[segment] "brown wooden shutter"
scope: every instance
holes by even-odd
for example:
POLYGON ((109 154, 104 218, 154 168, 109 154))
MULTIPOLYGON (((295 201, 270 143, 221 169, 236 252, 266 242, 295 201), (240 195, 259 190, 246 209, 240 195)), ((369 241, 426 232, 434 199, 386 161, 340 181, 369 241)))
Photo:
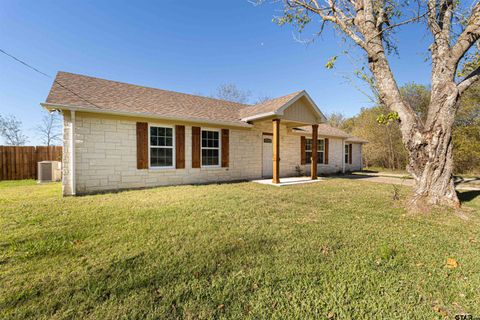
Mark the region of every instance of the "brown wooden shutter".
POLYGON ((201 150, 201 144, 200 146, 201 140, 201 128, 199 127, 192 127, 192 168, 200 168, 201 158, 200 154, 201 150))
POLYGON ((224 167, 229 167, 229 130, 227 129, 222 129, 221 132, 221 166, 224 167))
POLYGON ((300 146, 301 158, 301 165, 305 165, 306 163, 306 140, 305 136, 301 136, 300 146))
POLYGON ((181 169, 185 168, 185 126, 181 125, 176 125, 175 128, 175 133, 176 155, 176 167, 177 169, 181 169))
POLYGON ((349 164, 352 164, 352 151, 353 147, 352 149, 352 144, 349 144, 349 164))
POLYGON ((328 164, 329 162, 329 140, 330 139, 326 138, 324 140, 324 164, 328 164))
POLYGON ((144 122, 136 122, 137 148, 137 169, 148 169, 148 123, 144 122))

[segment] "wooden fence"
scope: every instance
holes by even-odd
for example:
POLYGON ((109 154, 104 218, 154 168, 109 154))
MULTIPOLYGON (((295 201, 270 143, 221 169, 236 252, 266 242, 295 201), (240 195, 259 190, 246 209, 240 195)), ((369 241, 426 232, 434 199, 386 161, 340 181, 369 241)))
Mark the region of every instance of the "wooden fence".
POLYGON ((62 160, 62 147, 60 146, 0 146, 0 180, 37 179, 37 163, 41 161, 45 161, 49 160, 60 161, 62 160))

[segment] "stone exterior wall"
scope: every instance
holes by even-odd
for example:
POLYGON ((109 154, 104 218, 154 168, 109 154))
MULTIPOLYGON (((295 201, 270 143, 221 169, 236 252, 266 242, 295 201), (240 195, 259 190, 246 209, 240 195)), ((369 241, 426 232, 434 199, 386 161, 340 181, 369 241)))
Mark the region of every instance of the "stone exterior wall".
POLYGON ((352 164, 346 164, 346 171, 357 171, 362 169, 362 144, 358 143, 352 143, 352 164))
MULTIPOLYGON (((102 115, 91 113, 76 112, 75 131, 76 168, 75 166, 76 194, 86 194, 113 190, 184 184, 210 183, 233 180, 258 179, 262 177, 263 132, 272 133, 272 121, 267 121, 255 123, 252 129, 230 128, 229 168, 192 168, 192 151, 191 140, 192 124, 182 123, 167 123, 159 120, 102 115), (142 121, 160 125, 164 124, 169 125, 178 124, 185 125, 185 169, 166 169, 156 168, 141 170, 137 170, 136 141, 136 121, 142 121)), ((297 175, 296 167, 300 165, 300 136, 292 133, 285 125, 281 125, 280 132, 280 173, 281 177, 297 175)), ((70 138, 71 118, 68 111, 64 115, 63 194, 72 195, 70 176, 71 165, 70 158, 70 138)), ((330 138, 329 165, 319 165, 319 174, 341 172, 342 168, 342 140, 330 138)), ((305 166, 305 173, 308 174, 309 166, 305 166)), ((354 151, 354 156, 359 153, 354 151)))
MULTIPOLYGON (((343 157, 343 139, 330 137, 319 136, 319 139, 329 138, 329 164, 317 164, 317 175, 329 174, 342 173, 343 167, 342 161, 343 157)), ((304 166, 305 173, 310 175, 310 164, 304 166)))

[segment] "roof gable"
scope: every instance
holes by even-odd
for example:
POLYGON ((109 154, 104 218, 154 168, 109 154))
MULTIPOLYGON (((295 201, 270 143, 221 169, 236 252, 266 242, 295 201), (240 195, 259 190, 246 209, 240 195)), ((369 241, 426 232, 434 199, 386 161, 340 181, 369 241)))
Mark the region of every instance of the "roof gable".
POLYGON ((318 118, 318 122, 322 122, 326 120, 325 116, 323 114, 307 93, 303 90, 284 96, 266 101, 260 104, 255 105, 250 107, 244 107, 241 112, 242 120, 247 121, 259 120, 269 116, 276 115, 280 116, 284 115, 286 110, 294 104, 301 99, 304 99, 306 103, 303 105, 311 110, 318 118))

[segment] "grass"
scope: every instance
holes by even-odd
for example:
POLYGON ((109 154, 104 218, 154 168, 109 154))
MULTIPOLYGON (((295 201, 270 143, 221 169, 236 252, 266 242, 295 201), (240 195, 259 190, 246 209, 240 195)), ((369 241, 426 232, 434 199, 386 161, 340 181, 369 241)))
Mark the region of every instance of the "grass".
MULTIPOLYGON (((376 318, 433 319, 465 312, 480 316, 480 194, 468 191, 461 195, 471 212, 471 220, 465 221, 447 211, 425 216, 406 215, 399 202, 392 200, 392 186, 367 182, 333 179, 317 183, 278 188, 250 183, 198 186, 182 186, 62 199, 59 184, 38 185, 33 182, 0 182, 0 319, 55 319, 262 318, 294 318, 367 319, 376 318), (459 267, 451 269, 446 267, 448 257, 458 261, 459 267)), ((408 191, 402 188, 402 197, 408 191)))

